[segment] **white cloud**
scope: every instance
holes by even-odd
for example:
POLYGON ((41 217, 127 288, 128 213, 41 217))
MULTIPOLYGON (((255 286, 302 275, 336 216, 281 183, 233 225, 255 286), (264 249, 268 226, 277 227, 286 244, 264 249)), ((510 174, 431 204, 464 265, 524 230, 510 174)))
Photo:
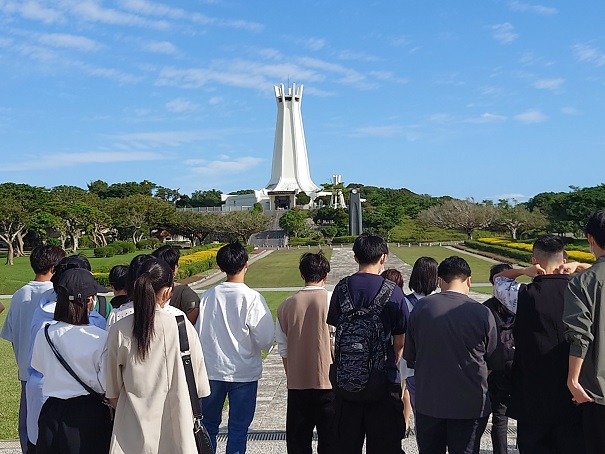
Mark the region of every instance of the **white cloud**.
POLYGON ((99 2, 92 0, 62 0, 61 5, 71 14, 82 20, 92 22, 96 22, 113 25, 136 26, 146 27, 156 29, 165 29, 169 28, 169 23, 164 20, 149 20, 139 15, 126 12, 115 9, 102 7, 99 2))
POLYGON ((29 158, 13 163, 0 162, 0 171, 24 171, 55 168, 73 167, 82 164, 87 164, 98 163, 103 164, 121 162, 146 161, 165 159, 165 156, 160 153, 139 151, 119 152, 113 152, 110 151, 106 152, 57 153, 55 154, 49 153, 42 157, 29 158))
POLYGON ((216 105, 222 102, 223 100, 224 99, 218 96, 213 96, 215 97, 211 97, 208 101, 208 103, 212 105, 216 105))
POLYGON ((27 19, 40 21, 47 24, 54 23, 61 23, 66 21, 62 11, 45 6, 39 2, 34 0, 27 0, 22 3, 12 2, 0 2, 0 11, 1 11, 8 15, 18 14, 27 19))
POLYGON ((153 42, 147 43, 144 47, 147 51, 155 53, 169 55, 175 55, 178 51, 177 47, 173 44, 167 41, 155 41, 153 42))
POLYGON ((572 107, 562 107, 560 110, 561 113, 572 116, 579 115, 580 113, 576 108, 572 107))
POLYGON ((168 111, 175 113, 182 113, 195 111, 199 106, 191 101, 181 98, 176 98, 166 103, 166 107, 168 111))
POLYGON ((162 131, 135 133, 126 133, 110 137, 118 142, 125 142, 133 146, 141 148, 151 148, 163 146, 178 146, 185 143, 189 143, 207 140, 214 140, 219 139, 231 133, 233 131, 226 129, 221 130, 195 131, 162 131))
POLYGON ((273 60, 277 60, 282 58, 282 54, 279 50, 272 48, 264 48, 266 49, 261 49, 258 51, 258 55, 264 58, 273 60))
POLYGON ((514 118, 519 121, 527 124, 540 123, 546 121, 547 116, 540 111, 536 109, 531 109, 515 116, 514 118))
POLYGON ((51 34, 42 34, 38 39, 40 43, 51 47, 68 48, 89 52, 97 49, 100 47, 98 43, 93 40, 86 37, 68 34, 53 33, 51 34))
POLYGON ((379 60, 378 58, 372 55, 367 53, 348 50, 343 50, 338 54, 337 58, 341 60, 361 61, 370 62, 379 60))
POLYGON ((184 162, 193 173, 212 176, 213 175, 229 175, 243 173, 255 167, 263 161, 263 159, 255 157, 244 157, 232 159, 225 155, 218 157, 221 159, 212 161, 200 160, 189 160, 184 162))
POLYGON ((593 46, 586 44, 578 44, 573 47, 574 53, 576 57, 579 61, 595 63, 598 67, 599 66, 605 65, 605 53, 599 49, 593 46))
POLYGON ((383 126, 373 126, 361 127, 354 130, 352 134, 353 137, 391 137, 399 135, 404 131, 400 125, 385 125, 383 126))
POLYGON ((376 71, 369 71, 369 75, 379 80, 398 83, 401 84, 405 84, 410 81, 406 78, 396 77, 392 72, 388 71, 380 71, 374 70, 376 71))
POLYGON ((493 38, 503 44, 508 44, 516 40, 519 36, 514 30, 514 26, 507 22, 502 24, 497 24, 490 27, 492 34, 493 38))
POLYGON ((470 118, 464 121, 468 123, 480 124, 500 122, 506 120, 506 116, 502 116, 502 115, 485 112, 478 117, 470 118))
POLYGON ((564 83, 564 79, 560 78, 555 78, 553 79, 541 79, 534 82, 533 86, 538 89, 555 90, 560 89, 562 84, 564 83))
POLYGON ((313 51, 318 51, 325 47, 326 43, 325 39, 321 38, 311 37, 312 38, 305 39, 300 42, 307 48, 313 51))
POLYGON ((437 113, 429 116, 429 120, 430 122, 442 124, 445 123, 452 121, 452 117, 450 114, 444 113, 437 113))
POLYGON ((512 11, 526 12, 530 12, 538 14, 547 16, 552 15, 556 15, 558 12, 557 8, 540 5, 529 4, 518 1, 510 1, 508 5, 512 11))
POLYGON ((518 202, 522 201, 527 198, 527 196, 523 194, 519 193, 506 193, 502 194, 495 195, 490 199, 495 200, 514 200, 518 202))

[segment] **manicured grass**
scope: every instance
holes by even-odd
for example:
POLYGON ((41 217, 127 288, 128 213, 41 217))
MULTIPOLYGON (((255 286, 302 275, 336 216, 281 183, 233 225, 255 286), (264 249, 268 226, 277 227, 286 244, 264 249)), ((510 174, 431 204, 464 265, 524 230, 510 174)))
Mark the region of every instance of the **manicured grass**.
POLYGON ((276 318, 276 311, 279 305, 287 298, 294 294, 296 292, 276 292, 270 291, 272 292, 261 292, 267 303, 272 314, 274 319, 276 318))
POLYGON ((489 271, 493 263, 456 251, 444 247, 436 246, 414 246, 410 247, 404 246, 399 247, 390 244, 389 251, 397 256, 405 262, 411 265, 419 258, 423 256, 427 256, 432 257, 439 262, 450 256, 457 255, 463 258, 468 262, 472 272, 472 281, 478 283, 485 283, 489 282, 489 271))
MULTIPOLYGON (((16 257, 14 260, 14 265, 7 265, 3 262, 0 263, 0 294, 9 295, 13 293, 35 277, 30 265, 29 257, 16 257)), ((84 249, 77 252, 87 257, 90 262, 93 271, 99 271, 101 270, 108 271, 114 266, 120 264, 128 265, 134 256, 143 253, 147 253, 151 251, 139 251, 133 253, 104 258, 95 258, 94 253, 92 249, 84 249)))
MULTIPOLYGON (((12 344, 0 338, 0 439, 13 439, 18 438, 18 412, 21 388, 18 376, 18 370, 12 348, 12 344)), ((10 300, 0 300, 6 308, 0 315, 0 329, 4 324, 10 304, 10 300)))
MULTIPOLYGON (((298 268, 300 256, 306 252, 316 252, 320 249, 312 247, 310 250, 306 248, 275 251, 264 258, 250 265, 245 279, 247 284, 251 287, 262 288, 293 287, 302 286, 303 284, 298 268)), ((331 249, 323 247, 323 251, 328 260, 331 258, 331 249)))

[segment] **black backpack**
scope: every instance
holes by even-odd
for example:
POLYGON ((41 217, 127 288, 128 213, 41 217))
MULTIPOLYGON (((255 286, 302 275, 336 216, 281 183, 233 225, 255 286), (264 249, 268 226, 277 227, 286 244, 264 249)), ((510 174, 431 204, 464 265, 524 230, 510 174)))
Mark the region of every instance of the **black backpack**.
POLYGON ((348 287, 348 278, 344 278, 335 288, 340 306, 341 314, 336 326, 334 363, 331 368, 330 378, 335 391, 347 400, 362 401, 370 401, 380 399, 386 392, 386 367, 387 353, 386 336, 383 324, 380 318, 380 314, 389 300, 396 284, 385 279, 377 295, 368 306, 355 308, 348 287))

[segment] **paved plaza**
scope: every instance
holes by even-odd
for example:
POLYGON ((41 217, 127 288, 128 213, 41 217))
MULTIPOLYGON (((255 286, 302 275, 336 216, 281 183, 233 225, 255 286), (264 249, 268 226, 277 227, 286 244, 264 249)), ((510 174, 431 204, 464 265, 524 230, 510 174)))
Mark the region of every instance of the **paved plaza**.
MULTIPOLYGON (((263 376, 259 383, 256 413, 251 425, 247 452, 251 454, 286 453, 285 432, 287 393, 286 379, 281 360, 275 347, 266 358, 263 368, 263 376)), ((330 291, 340 279, 355 272, 357 268, 351 247, 333 248, 331 260, 331 272, 326 286, 330 291)), ((412 267, 391 253, 384 268, 396 268, 404 275, 404 282, 408 282, 412 267)), ((218 454, 225 451, 228 412, 227 408, 224 415, 218 442, 218 454)), ((519 452, 514 448, 516 437, 516 426, 515 421, 511 420, 509 426, 509 454, 515 454, 519 452)), ((19 454, 18 444, 14 441, 9 444, 0 442, 0 454, 19 454)), ((403 441, 403 448, 407 454, 411 454, 419 452, 413 436, 403 441)), ((481 441, 481 454, 492 453, 491 442, 488 428, 481 441)), ((471 292, 470 297, 482 302, 489 297, 481 293, 471 292)), ((209 281, 220 280, 222 275, 203 281, 200 285, 208 285, 209 281)), ((278 288, 274 289, 263 289, 263 291, 280 290, 297 290, 297 288, 278 288)), ((462 250, 456 253, 463 254, 462 250)), ((262 254, 258 258, 266 256, 262 254)))

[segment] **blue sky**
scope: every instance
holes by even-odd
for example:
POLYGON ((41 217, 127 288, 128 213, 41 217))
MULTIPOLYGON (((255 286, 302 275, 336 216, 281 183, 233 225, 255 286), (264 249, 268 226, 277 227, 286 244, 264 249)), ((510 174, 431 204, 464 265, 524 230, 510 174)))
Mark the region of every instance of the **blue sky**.
POLYGON ((482 199, 508 197, 524 200, 542 191, 566 191, 569 185, 590 186, 603 183, 605 80, 605 8, 600 2, 480 0, 317 1, 279 2, 220 0, 155 1, 141 0, 0 0, 0 180, 50 187, 63 184, 82 186, 98 178, 110 183, 146 180, 187 193, 214 188, 227 192, 247 188, 260 189, 269 181, 276 115, 273 84, 292 82, 305 85, 302 109, 312 177, 317 184, 328 182, 332 174, 341 174, 344 182, 408 189, 418 193, 482 199))

